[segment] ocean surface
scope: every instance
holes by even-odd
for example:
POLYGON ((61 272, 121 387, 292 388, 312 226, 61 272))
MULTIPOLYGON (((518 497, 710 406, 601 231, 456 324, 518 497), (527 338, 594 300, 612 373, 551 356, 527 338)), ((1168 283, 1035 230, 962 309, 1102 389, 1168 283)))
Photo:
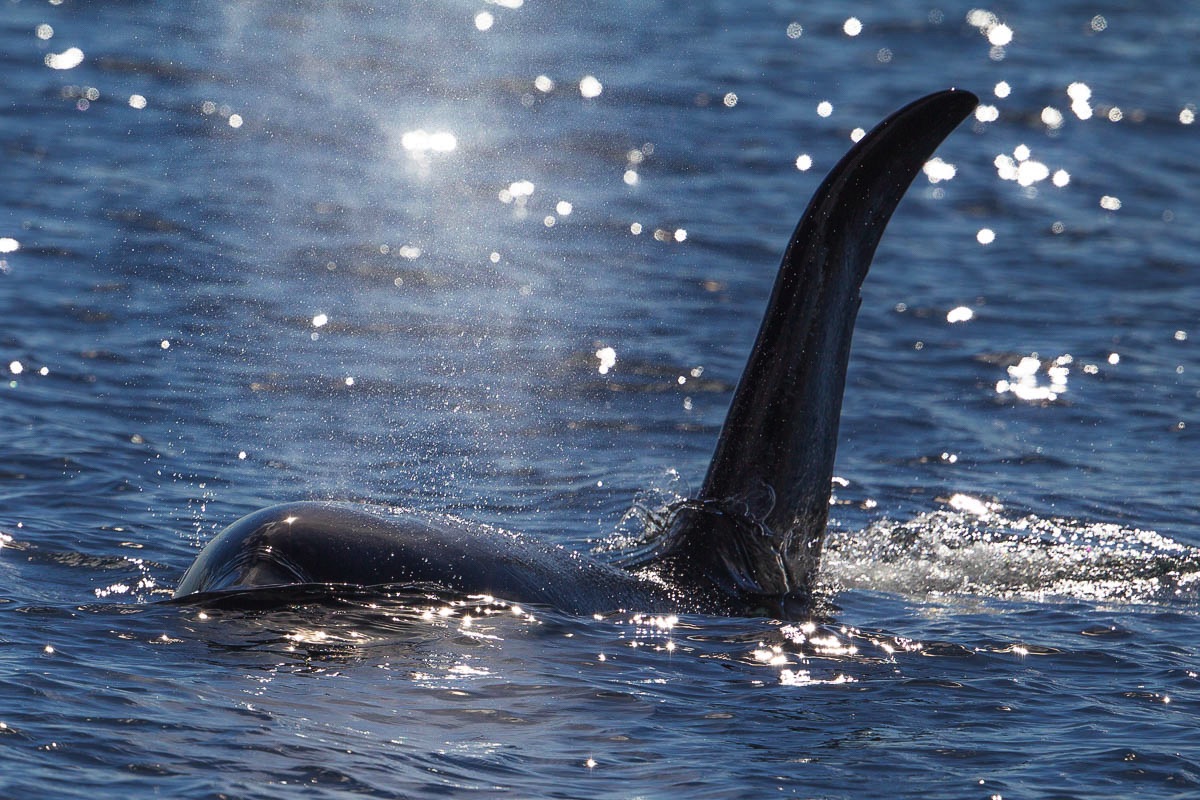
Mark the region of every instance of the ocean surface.
POLYGON ((670 798, 1191 798, 1200 793, 1200 159, 1200 15, 1188 3, 911 3, 422 1, 101 3, 6 0, 0 21, 0 798, 670 798), (657 510, 699 486, 790 232, 813 190, 857 134, 913 98, 951 85, 976 91, 984 105, 941 148, 891 221, 864 291, 847 388, 822 591, 833 610, 809 622, 640 614, 637 608, 586 618, 484 598, 442 601, 363 594, 276 611, 237 612, 163 603, 205 542, 244 513, 286 499, 333 499, 432 509, 519 530, 581 551, 634 545, 657 510))

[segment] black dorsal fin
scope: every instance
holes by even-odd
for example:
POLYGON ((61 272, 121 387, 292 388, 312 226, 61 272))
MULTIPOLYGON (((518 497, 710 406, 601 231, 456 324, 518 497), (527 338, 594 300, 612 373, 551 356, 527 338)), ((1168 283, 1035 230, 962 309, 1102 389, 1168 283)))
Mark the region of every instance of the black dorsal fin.
POLYGON ((854 322, 861 302, 860 289, 886 225, 908 187, 939 144, 977 106, 977 98, 967 91, 949 90, 923 97, 891 115, 858 142, 826 177, 801 218, 787 248, 755 346, 736 390, 700 496, 678 510, 666 556, 680 579, 713 581, 731 593, 779 596, 807 592, 815 574, 826 524, 843 392, 854 322))

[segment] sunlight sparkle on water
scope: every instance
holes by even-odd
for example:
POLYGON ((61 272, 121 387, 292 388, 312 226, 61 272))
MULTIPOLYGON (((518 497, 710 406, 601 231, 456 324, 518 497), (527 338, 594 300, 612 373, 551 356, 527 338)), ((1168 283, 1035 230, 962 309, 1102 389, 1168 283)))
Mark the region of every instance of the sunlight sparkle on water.
POLYGON ((15 238, 7 237, 0 237, 0 253, 9 253, 16 252, 20 246, 19 242, 15 238))
POLYGON ((56 54, 52 53, 46 55, 44 59, 45 65, 56 70, 67 70, 72 69, 83 63, 85 57, 83 51, 77 47, 71 47, 61 53, 56 54))
POLYGON ((857 17, 849 17, 843 25, 843 31, 847 36, 854 37, 859 35, 863 29, 863 24, 857 17))
POLYGON ((1050 173, 1048 167, 1043 163, 1031 160, 1026 160, 1021 163, 1017 170, 1016 180, 1020 186, 1030 186, 1049 177, 1050 173))
POLYGON ((989 56, 992 60, 999 61, 1005 57, 1004 48, 1013 41, 1013 31, 1007 24, 1000 22, 999 18, 992 12, 984 9, 972 9, 967 13, 966 22, 979 30, 980 34, 984 36, 992 47, 989 56))
MULTIPOLYGON (((1001 179, 1015 181, 1024 188, 1047 179, 1051 174, 1048 166, 1044 163, 1033 159, 1030 150, 1026 145, 1022 144, 1015 148, 1012 156, 1005 154, 1000 154, 996 156, 993 162, 1001 179)), ((1056 178, 1055 186, 1067 185, 1058 183, 1056 178)))
POLYGON ((795 670, 785 669, 780 671, 780 683, 785 686, 807 686, 819 684, 837 685, 857 682, 853 677, 842 674, 838 674, 829 679, 815 679, 809 670, 795 670))
POLYGON ((1080 120, 1086 120, 1091 118, 1093 112, 1089 101, 1092 93, 1090 88, 1086 83, 1078 82, 1074 82, 1067 87, 1067 94, 1072 102, 1071 109, 1080 120))
POLYGON ((996 106, 984 104, 980 104, 975 111, 975 116, 978 122, 995 122, 999 117, 999 112, 996 106))
POLYGON ((407 151, 413 154, 421 154, 430 152, 447 153, 457 149, 457 138, 452 132, 444 131, 427 132, 423 129, 415 129, 402 134, 401 145, 407 151))
POLYGON ((654 240, 662 242, 672 242, 681 243, 685 241, 688 235, 686 229, 675 229, 674 231, 662 228, 656 228, 653 234, 654 240))
POLYGON ((609 347, 604 347, 599 349, 595 353, 595 357, 599 360, 598 371, 601 375, 607 374, 615 365, 617 360, 615 348, 609 347))
POLYGON ((534 81, 534 85, 537 90, 543 93, 549 93, 554 89, 555 85, 554 81, 546 75, 538 75, 534 81))
POLYGON ((1106 210, 1113 211, 1119 210, 1122 206, 1121 200, 1114 196, 1106 195, 1101 197, 1099 202, 1100 206, 1106 210))
POLYGON ((988 228, 982 228, 977 232, 976 237, 979 244, 984 245, 990 245, 995 239, 995 235, 994 231, 988 228))
POLYGON ((494 21, 494 17, 490 12, 482 11, 477 13, 474 19, 475 26, 480 32, 487 31, 493 27, 494 21))
POLYGON ((969 321, 974 318, 974 313, 971 308, 964 306, 960 306, 953 309, 947 313, 947 322, 952 324, 969 321))
POLYGON ((37 26, 35 30, 35 34, 37 38, 44 41, 53 37, 54 33, 53 27, 45 22, 37 26))
POLYGON ((757 662, 773 666, 779 666, 791 663, 789 657, 783 652, 783 648, 779 645, 775 645, 770 647, 761 646, 752 652, 752 656, 757 662))
POLYGON ((1011 28, 1005 24, 1000 23, 993 26, 987 31, 987 36, 989 43, 995 46, 1002 47, 1010 44, 1013 38, 1013 32, 1011 28))
POLYGON ((944 181, 948 181, 954 178, 957 172, 956 166, 944 161, 939 157, 935 157, 923 165, 923 171, 930 182, 935 184, 944 181))
POLYGON ((994 389, 998 395, 1011 394, 1021 400, 1031 402, 1055 402, 1067 389, 1069 366, 1074 360, 1071 355, 1065 354, 1049 362, 1045 367, 1045 372, 1049 380, 1049 385, 1040 384, 1038 377, 1044 365, 1035 352, 1030 356, 1023 357, 1018 363, 1007 368, 1008 378, 998 381, 994 389))
POLYGON ((829 117, 833 111, 833 105, 828 101, 821 101, 817 107, 817 114, 821 117, 829 117))
POLYGON ((492 674, 491 670, 486 667, 475 667, 465 664, 458 664, 449 668, 447 672, 452 675, 464 677, 486 677, 492 674))
POLYGON ((523 206, 535 190, 535 184, 527 180, 519 180, 511 183, 506 189, 502 189, 498 195, 500 201, 507 204, 515 202, 519 206, 523 206))
POLYGON ((949 498, 948 505, 955 510, 962 512, 971 514, 982 517, 1000 509, 999 505, 991 504, 971 496, 959 493, 956 493, 949 498))
POLYGON ((582 96, 589 99, 597 97, 603 92, 603 86, 599 80, 591 75, 587 75, 579 82, 579 91, 582 96))
POLYGON ((1011 86, 1005 81, 1001 81, 995 85, 993 91, 996 97, 1002 99, 1007 98, 1011 92, 1011 86))
POLYGON ((796 168, 800 171, 807 171, 813 166, 812 158, 807 154, 800 154, 795 161, 796 168))

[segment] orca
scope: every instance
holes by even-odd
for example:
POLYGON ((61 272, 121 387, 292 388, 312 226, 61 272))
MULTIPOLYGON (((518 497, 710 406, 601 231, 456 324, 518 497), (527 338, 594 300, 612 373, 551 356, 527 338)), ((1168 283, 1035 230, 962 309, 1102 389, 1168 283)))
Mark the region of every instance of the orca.
POLYGON ((797 617, 812 612, 814 582, 826 529, 841 408, 854 323, 861 302, 860 289, 885 227, 911 182, 939 145, 976 107, 978 99, 967 91, 951 89, 926 96, 893 113, 851 148, 820 185, 790 239, 756 340, 732 401, 699 495, 670 508, 668 525, 648 553, 618 564, 519 534, 449 516, 412 510, 387 511, 327 502, 294 502, 262 509, 233 523, 208 543, 182 578, 173 597, 185 601, 247 595, 289 587, 429 587, 455 595, 489 595, 508 602, 545 604, 574 615, 615 611, 797 617))

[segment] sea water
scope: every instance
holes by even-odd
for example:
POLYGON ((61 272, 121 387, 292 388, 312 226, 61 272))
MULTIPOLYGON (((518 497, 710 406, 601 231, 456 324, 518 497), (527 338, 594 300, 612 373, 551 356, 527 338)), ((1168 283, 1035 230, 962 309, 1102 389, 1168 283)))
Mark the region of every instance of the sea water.
POLYGON ((103 4, 20 0, 0 9, 0 789, 2 797, 856 797, 961 798, 1192 797, 1200 790, 1198 440, 1200 303, 1195 47, 1200 19, 1186 4, 932 4, 401 2, 103 4), (277 501, 312 498, 429 508, 520 530, 575 549, 610 551, 637 541, 655 511, 698 487, 792 228, 820 179, 861 132, 910 99, 951 85, 976 91, 983 103, 917 179, 885 235, 864 292, 849 376, 822 589, 830 610, 811 621, 647 616, 632 608, 586 618, 489 599, 353 594, 276 611, 234 612, 162 603, 203 544, 241 514, 277 501))

